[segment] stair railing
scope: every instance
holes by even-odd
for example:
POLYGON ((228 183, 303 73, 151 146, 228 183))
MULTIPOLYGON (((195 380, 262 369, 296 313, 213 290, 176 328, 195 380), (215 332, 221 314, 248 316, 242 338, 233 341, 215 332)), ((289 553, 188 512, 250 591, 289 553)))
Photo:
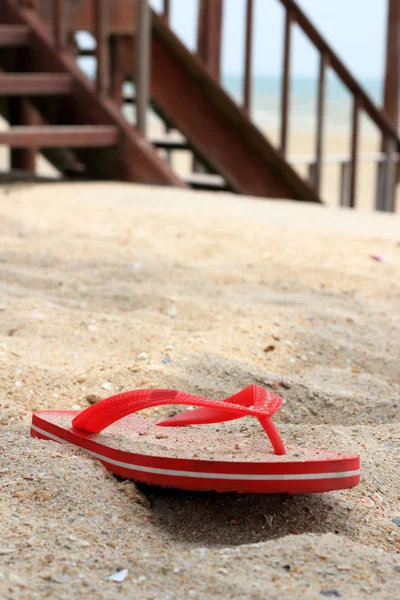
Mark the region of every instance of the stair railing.
MULTIPOLYGON (((378 180, 375 206, 376 210, 393 211, 400 140, 395 129, 381 111, 375 105, 364 90, 294 0, 279 0, 285 10, 284 49, 283 58, 280 119, 280 150, 286 159, 289 130, 292 34, 296 23, 319 53, 319 58, 315 150, 315 160, 310 164, 309 179, 312 186, 320 193, 324 158, 323 153, 323 146, 325 122, 326 76, 328 67, 335 73, 351 95, 353 104, 352 113, 350 159, 342 169, 341 188, 341 204, 352 208, 356 206, 357 172, 359 157, 360 116, 363 112, 367 114, 380 132, 386 152, 378 161, 378 180)), ((245 57, 245 66, 243 99, 243 106, 246 111, 250 111, 251 101, 253 27, 253 0, 247 0, 246 14, 245 57)))

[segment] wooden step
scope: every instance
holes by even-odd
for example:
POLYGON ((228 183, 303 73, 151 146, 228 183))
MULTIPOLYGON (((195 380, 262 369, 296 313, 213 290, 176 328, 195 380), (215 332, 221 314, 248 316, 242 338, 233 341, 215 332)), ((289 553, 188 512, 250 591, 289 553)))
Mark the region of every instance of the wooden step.
POLYGON ((66 73, 14 73, 10 74, 0 73, 0 95, 17 96, 67 95, 71 93, 72 87, 72 80, 70 75, 66 73))
POLYGON ((29 27, 22 25, 0 25, 0 47, 15 47, 26 46, 29 42, 30 34, 29 27))
POLYGON ((65 147, 69 148, 88 147, 107 147, 117 145, 119 135, 118 128, 113 126, 92 126, 86 125, 84 126, 17 126, 11 127, 6 131, 0 132, 0 145, 6 145, 12 148, 56 148, 65 147))

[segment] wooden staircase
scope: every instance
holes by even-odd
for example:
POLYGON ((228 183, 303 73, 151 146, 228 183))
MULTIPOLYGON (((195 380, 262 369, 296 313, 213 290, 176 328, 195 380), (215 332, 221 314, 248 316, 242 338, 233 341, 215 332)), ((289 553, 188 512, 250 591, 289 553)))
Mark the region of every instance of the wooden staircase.
POLYGON ((188 50, 169 27, 167 9, 171 2, 164 0, 164 15, 151 12, 150 23, 151 60, 148 65, 151 109, 163 120, 167 136, 148 139, 140 133, 135 122, 128 122, 123 110, 127 102, 133 107, 137 101, 137 96, 124 97, 125 81, 134 81, 139 89, 139 76, 137 72, 138 0, 0 0, 0 113, 10 124, 10 129, 0 132, 0 144, 10 147, 11 169, 34 172, 36 152, 40 151, 64 176, 94 179, 113 179, 217 191, 226 190, 256 196, 321 202, 321 184, 324 155, 323 140, 326 72, 331 68, 349 91, 354 103, 351 130, 350 160, 343 164, 342 204, 354 208, 356 202, 359 126, 361 113, 366 112, 382 136, 383 151, 380 157, 376 207, 382 210, 392 210, 400 141, 396 130, 375 105, 293 0, 277 0, 285 10, 285 27, 280 146, 274 146, 251 119, 251 68, 253 0, 247 0, 245 48, 244 105, 239 105, 225 92, 219 80, 217 36, 221 29, 223 0, 199 0, 204 23, 200 22, 198 56, 188 50), (287 153, 289 126, 291 31, 294 24, 300 27, 318 52, 320 59, 316 121, 317 125, 315 158, 309 165, 309 176, 302 176, 291 166, 287 153), (171 167, 171 155, 181 151, 193 153, 194 172, 184 177, 176 174, 171 167), (97 43, 95 50, 81 49, 70 41, 78 30, 90 31, 97 43), (98 66, 94 83, 79 68, 77 59, 83 56, 94 56, 98 66))
POLYGON ((181 187, 185 185, 134 128, 129 125, 112 103, 96 94, 92 84, 77 66, 73 58, 64 52, 57 51, 47 29, 34 10, 23 8, 17 3, 7 0, 0 0, 0 113, 10 122, 10 129, 0 132, 0 144, 9 146, 11 153, 11 169, 34 171, 36 151, 40 150, 56 167, 61 173, 92 179, 118 179, 153 184, 173 185, 181 187))

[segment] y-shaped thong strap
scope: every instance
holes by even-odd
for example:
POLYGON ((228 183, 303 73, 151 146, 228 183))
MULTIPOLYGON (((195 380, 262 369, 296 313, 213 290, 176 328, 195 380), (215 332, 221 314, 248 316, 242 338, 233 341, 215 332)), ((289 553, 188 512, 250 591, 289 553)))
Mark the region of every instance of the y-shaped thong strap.
POLYGON ((187 405, 201 407, 193 410, 186 411, 159 423, 160 426, 186 426, 196 424, 216 423, 237 419, 246 416, 254 416, 258 419, 269 438, 276 454, 281 456, 287 452, 277 430, 270 417, 278 411, 283 401, 281 397, 258 386, 252 385, 223 401, 218 401, 168 389, 156 389, 138 390, 122 393, 105 399, 84 410, 75 417, 72 422, 73 427, 97 434, 113 423, 128 415, 147 408, 168 404, 187 405))

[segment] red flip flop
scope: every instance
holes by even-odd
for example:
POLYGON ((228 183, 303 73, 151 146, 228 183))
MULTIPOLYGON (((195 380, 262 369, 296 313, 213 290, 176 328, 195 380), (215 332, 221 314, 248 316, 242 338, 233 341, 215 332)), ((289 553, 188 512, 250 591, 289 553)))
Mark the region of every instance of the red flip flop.
POLYGON ((104 466, 114 474, 149 484, 191 490, 250 493, 299 493, 322 492, 355 487, 360 481, 360 458, 356 455, 347 455, 332 451, 304 448, 285 447, 270 417, 281 407, 282 398, 253 384, 225 401, 217 401, 167 389, 138 390, 124 393, 108 398, 82 411, 41 411, 34 414, 32 420, 31 435, 38 438, 70 443, 83 449, 102 462, 104 466), (140 417, 133 413, 144 409, 167 404, 187 405, 202 407, 186 411, 159 423, 154 418, 140 417), (256 417, 264 430, 248 420, 235 424, 227 431, 217 424, 248 416, 256 417), (203 424, 216 424, 206 428, 198 426, 203 424), (271 450, 264 431, 272 444, 271 450))

